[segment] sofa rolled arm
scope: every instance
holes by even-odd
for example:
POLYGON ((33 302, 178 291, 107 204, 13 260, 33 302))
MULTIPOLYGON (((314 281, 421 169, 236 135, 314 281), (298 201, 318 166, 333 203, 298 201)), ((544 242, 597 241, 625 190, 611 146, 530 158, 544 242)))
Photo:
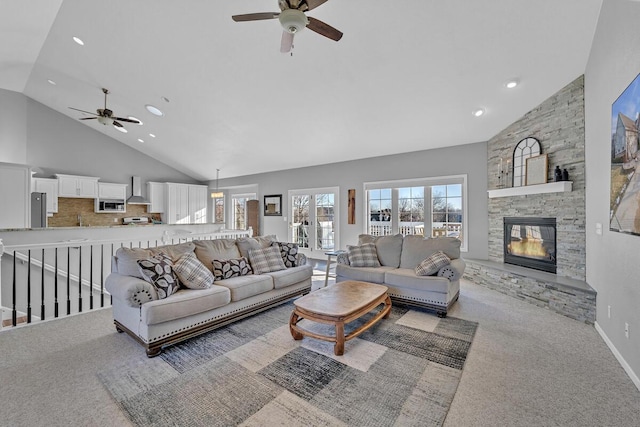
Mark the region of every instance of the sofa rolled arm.
POLYGON ((456 259, 452 259, 449 264, 443 267, 438 271, 437 276, 446 278, 450 281, 457 281, 462 277, 466 264, 463 259, 460 258, 456 259))
POLYGON ((336 259, 338 264, 341 264, 350 265, 348 254, 347 252, 343 252, 339 254, 338 255, 336 259))
POLYGON ((116 273, 112 273, 106 278, 105 285, 108 292, 115 298, 123 302, 132 307, 138 307, 147 302, 159 299, 155 287, 142 279, 134 277, 123 275, 116 273))

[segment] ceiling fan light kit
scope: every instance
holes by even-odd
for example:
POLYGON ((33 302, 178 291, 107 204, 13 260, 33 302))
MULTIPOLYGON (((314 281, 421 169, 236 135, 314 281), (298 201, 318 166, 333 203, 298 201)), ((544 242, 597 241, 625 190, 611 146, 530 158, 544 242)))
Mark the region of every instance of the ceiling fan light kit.
POLYGON ((293 9, 287 9, 280 13, 279 18, 280 23, 285 31, 294 34, 302 30, 307 26, 309 22, 305 14, 299 10, 293 9))
POLYGON ((87 111, 78 109, 73 107, 68 107, 71 109, 95 116, 96 117, 86 117, 78 119, 80 120, 89 120, 96 119, 100 124, 107 125, 113 125, 118 130, 124 133, 128 132, 118 121, 137 124, 139 125, 143 124, 138 119, 132 118, 117 117, 113 116, 113 111, 107 108, 107 95, 109 94, 109 90, 105 88, 101 88, 104 94, 104 108, 95 110, 98 113, 94 113, 87 111))

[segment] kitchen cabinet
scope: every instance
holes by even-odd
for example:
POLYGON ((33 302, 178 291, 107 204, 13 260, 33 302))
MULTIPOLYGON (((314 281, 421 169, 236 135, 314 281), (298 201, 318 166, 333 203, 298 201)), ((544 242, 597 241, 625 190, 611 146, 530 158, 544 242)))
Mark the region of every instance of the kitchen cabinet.
POLYGON ((166 183, 157 182, 147 182, 147 198, 150 203, 147 207, 147 213, 164 213, 166 183))
POLYGON ((51 178, 41 178, 33 177, 31 180, 31 192, 46 193, 47 197, 46 199, 47 207, 47 215, 52 217, 53 213, 58 213, 58 180, 51 178))
POLYGON ((98 198, 98 182, 99 178, 93 177, 70 175, 56 174, 58 181, 58 197, 85 198, 98 198))
POLYGON ((207 223, 207 197, 208 187, 206 186, 172 183, 165 183, 165 208, 163 214, 163 221, 168 224, 182 224, 207 223))
POLYGON ((0 229, 20 229, 30 227, 30 188, 31 170, 29 166, 6 163, 0 163, 0 199, 2 202, 2 207, 0 210, 0 229))
POLYGON ((98 199, 126 200, 127 188, 127 184, 109 183, 98 182, 98 199))

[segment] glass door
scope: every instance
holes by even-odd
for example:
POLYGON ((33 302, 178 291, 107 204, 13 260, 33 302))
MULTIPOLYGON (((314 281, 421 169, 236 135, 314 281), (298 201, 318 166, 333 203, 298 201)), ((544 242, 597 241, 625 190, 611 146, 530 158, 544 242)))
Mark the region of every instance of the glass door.
POLYGON ((307 255, 322 256, 321 252, 338 249, 338 215, 338 196, 339 192, 337 188, 330 188, 326 189, 304 190, 293 190, 289 192, 290 205, 291 209, 290 236, 291 241, 297 243, 301 252, 307 255))

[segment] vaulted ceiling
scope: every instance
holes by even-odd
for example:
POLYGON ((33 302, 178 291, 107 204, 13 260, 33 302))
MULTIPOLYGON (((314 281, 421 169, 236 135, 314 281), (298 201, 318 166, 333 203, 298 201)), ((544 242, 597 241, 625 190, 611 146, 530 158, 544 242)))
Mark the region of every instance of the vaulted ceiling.
POLYGON ((307 13, 345 33, 338 43, 307 29, 295 35, 293 55, 279 53, 282 28, 277 19, 234 23, 231 15, 279 11, 277 0, 147 0, 106 2, 94 0, 12 0, 0 2, 0 88, 17 91, 73 119, 89 116, 67 107, 91 111, 104 107, 102 87, 110 89, 108 106, 116 116, 140 118, 142 125, 125 124, 126 134, 92 120, 81 122, 199 180, 213 180, 218 167, 223 178, 375 156, 486 141, 584 72, 602 0, 428 0, 405 2, 370 0, 330 0, 307 13), (164 117, 155 117, 144 108, 148 103, 162 109, 164 117), (511 90, 504 86, 512 78, 520 84, 511 90), (479 108, 486 112, 479 118, 471 113, 479 108), (84 40, 84 47, 73 42, 73 36, 84 40))

